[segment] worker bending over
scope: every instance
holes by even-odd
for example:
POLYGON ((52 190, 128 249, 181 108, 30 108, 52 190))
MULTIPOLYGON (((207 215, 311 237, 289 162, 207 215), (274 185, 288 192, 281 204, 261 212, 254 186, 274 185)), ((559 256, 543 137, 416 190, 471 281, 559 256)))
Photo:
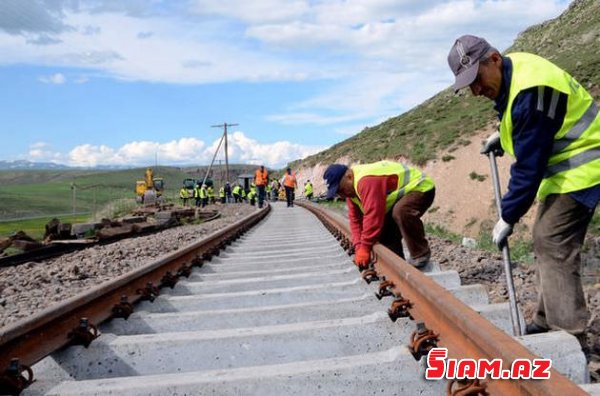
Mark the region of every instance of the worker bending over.
POLYGON ((562 329, 575 335, 583 335, 589 316, 582 288, 580 272, 581 260, 580 253, 588 226, 600 198, 600 119, 597 105, 589 93, 569 74, 544 58, 528 53, 514 53, 503 56, 483 38, 467 35, 456 40, 448 56, 448 63, 456 78, 454 90, 469 86, 474 96, 484 96, 493 101, 500 120, 500 132, 492 134, 485 143, 481 153, 502 150, 515 157, 515 163, 511 167, 508 191, 501 200, 501 218, 493 229, 493 240, 501 250, 511 232, 512 228, 529 209, 536 196, 540 203, 533 230, 533 238, 539 283, 538 307, 532 322, 527 325, 527 333, 537 333, 555 329, 562 329))
POLYGON ((325 170, 324 177, 328 187, 327 198, 331 199, 337 195, 346 200, 353 245, 355 249, 355 264, 362 269, 369 264, 372 247, 375 243, 380 242, 404 259, 402 239, 404 239, 411 257, 408 262, 418 268, 424 267, 429 261, 431 253, 422 222, 421 217, 432 204, 435 196, 435 188, 432 179, 416 168, 401 163, 386 161, 382 161, 371 164, 357 165, 350 168, 341 164, 332 164, 325 170))

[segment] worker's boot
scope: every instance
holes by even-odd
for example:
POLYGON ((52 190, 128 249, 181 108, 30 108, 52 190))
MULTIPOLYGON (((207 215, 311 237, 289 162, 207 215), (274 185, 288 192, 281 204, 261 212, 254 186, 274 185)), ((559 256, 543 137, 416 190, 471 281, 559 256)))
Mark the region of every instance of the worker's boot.
POLYGON ((424 256, 417 258, 410 258, 408 259, 408 263, 412 265, 416 268, 422 268, 426 266, 429 263, 431 256, 430 252, 424 256))

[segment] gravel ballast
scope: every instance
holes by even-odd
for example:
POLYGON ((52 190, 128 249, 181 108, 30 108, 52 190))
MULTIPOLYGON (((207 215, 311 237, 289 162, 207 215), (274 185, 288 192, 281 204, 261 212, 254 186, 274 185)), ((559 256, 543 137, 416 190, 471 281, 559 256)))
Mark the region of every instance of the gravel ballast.
POLYGON ((215 220, 195 225, 185 225, 168 229, 154 234, 122 240, 111 244, 95 246, 41 262, 28 262, 15 267, 0 268, 0 328, 28 317, 50 306, 155 260, 159 257, 192 243, 232 224, 259 209, 248 204, 230 204, 226 205, 209 205, 206 210, 219 210, 221 216, 215 220))

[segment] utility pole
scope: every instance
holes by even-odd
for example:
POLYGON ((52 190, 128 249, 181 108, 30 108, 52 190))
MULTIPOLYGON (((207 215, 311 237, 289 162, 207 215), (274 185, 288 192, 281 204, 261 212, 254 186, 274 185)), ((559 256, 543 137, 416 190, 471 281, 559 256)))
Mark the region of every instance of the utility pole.
POLYGON ((220 163, 219 164, 220 180, 222 185, 226 184, 225 183, 223 179, 224 174, 223 173, 222 163, 223 161, 222 159, 218 159, 216 160, 220 163))
POLYGON ((224 128, 224 132, 223 136, 225 151, 226 176, 226 181, 229 181, 229 177, 228 158, 228 146, 227 131, 227 127, 236 126, 240 125, 238 124, 227 124, 226 122, 223 124, 210 126, 212 127, 217 128, 224 128))

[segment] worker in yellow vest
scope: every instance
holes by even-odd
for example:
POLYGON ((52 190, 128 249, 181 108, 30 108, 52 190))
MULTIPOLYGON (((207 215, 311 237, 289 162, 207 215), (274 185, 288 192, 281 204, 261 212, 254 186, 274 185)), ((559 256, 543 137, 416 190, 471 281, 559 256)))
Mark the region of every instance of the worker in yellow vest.
POLYGON ((199 190, 200 205, 202 208, 208 205, 208 195, 207 188, 206 184, 202 184, 202 185, 199 190))
POLYGON ((246 197, 252 206, 254 206, 256 202, 256 200, 258 196, 257 187, 255 184, 256 183, 251 183, 250 190, 246 197))
POLYGON ((202 201, 201 196, 201 188, 200 184, 196 184, 194 187, 193 192, 193 196, 195 200, 195 206, 197 207, 201 206, 202 201))
POLYGON ((210 204, 214 204, 215 202, 215 198, 214 189, 212 185, 208 186, 207 187, 207 193, 208 201, 210 204))
POLYGON ((242 198, 241 193, 242 195, 242 189, 240 185, 236 183, 233 188, 232 190, 232 194, 235 203, 242 202, 242 198))
POLYGON ((350 167, 340 164, 333 164, 328 167, 323 176, 327 184, 327 199, 333 199, 336 195, 347 200, 349 222, 355 254, 354 263, 360 268, 368 267, 373 244, 380 242, 404 259, 402 239, 405 241, 410 255, 408 262, 418 268, 424 267, 429 263, 431 252, 425 233, 421 217, 432 204, 435 196, 435 188, 432 179, 416 168, 401 163, 388 161, 381 161, 370 164, 358 165, 350 167))
POLYGON ((527 334, 538 333, 559 328, 578 336, 585 350, 585 330, 589 316, 581 283, 581 250, 588 227, 600 198, 600 118, 597 105, 585 88, 568 73, 546 59, 530 53, 511 53, 503 56, 483 38, 466 35, 456 40, 448 56, 448 63, 456 78, 453 89, 458 90, 468 86, 475 96, 484 96, 493 101, 500 120, 500 131, 489 136, 481 150, 485 154, 504 151, 514 157, 507 192, 501 200, 501 218, 493 229, 493 239, 499 248, 503 247, 514 226, 529 209, 536 197, 540 203, 533 231, 534 248, 540 283, 537 309, 532 321, 527 325, 527 334))
POLYGON ((304 186, 304 196, 307 198, 305 199, 311 200, 313 196, 313 186, 309 179, 307 180, 304 186))
POLYGON ((221 204, 225 204, 226 202, 225 187, 223 186, 221 186, 219 190, 219 196, 221 204))
POLYGON ((186 187, 184 186, 180 189, 179 194, 179 196, 182 202, 182 206, 187 206, 188 201, 189 197, 189 193, 186 187))

